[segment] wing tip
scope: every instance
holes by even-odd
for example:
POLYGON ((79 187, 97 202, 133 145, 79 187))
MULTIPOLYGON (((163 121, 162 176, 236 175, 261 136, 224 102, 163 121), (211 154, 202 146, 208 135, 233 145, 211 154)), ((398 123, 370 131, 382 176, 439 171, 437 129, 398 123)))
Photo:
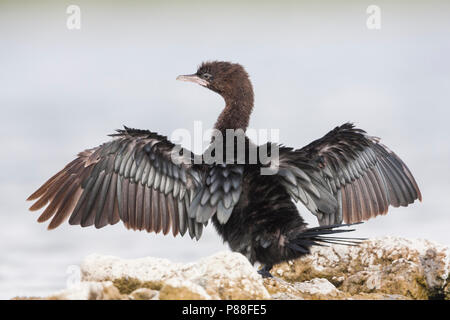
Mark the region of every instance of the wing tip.
POLYGON ((44 202, 46 203, 42 202, 42 203, 38 201, 33 204, 33 205, 28 208, 28 210, 32 212, 37 211, 41 209, 47 205, 48 203, 48 201, 44 202))
POLYGON ((55 229, 60 225, 52 225, 52 223, 51 223, 47 226, 47 230, 50 231, 55 229))
POLYGON ((27 201, 31 201, 35 200, 39 198, 39 194, 38 196, 37 192, 35 192, 29 196, 26 200, 27 201))

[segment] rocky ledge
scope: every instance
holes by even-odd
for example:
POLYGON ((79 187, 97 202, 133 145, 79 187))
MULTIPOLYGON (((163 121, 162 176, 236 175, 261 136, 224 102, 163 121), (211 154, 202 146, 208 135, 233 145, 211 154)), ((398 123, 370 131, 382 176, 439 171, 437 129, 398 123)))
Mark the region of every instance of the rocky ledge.
POLYGON ((315 247, 309 256, 277 265, 271 271, 275 278, 262 279, 243 255, 230 252, 221 252, 193 263, 174 263, 168 260, 150 257, 132 260, 126 260, 110 256, 93 255, 86 257, 81 266, 81 282, 43 299, 450 299, 450 285, 449 281, 450 255, 449 248, 427 240, 413 240, 391 237, 366 240, 358 246, 351 247, 336 245, 328 247, 315 247))

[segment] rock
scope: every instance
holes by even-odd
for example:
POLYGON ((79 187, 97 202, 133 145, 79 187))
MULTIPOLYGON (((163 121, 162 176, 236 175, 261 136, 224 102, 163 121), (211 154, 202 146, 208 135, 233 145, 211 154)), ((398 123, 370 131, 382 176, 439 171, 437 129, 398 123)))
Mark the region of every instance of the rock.
POLYGON ((358 246, 346 246, 314 247, 310 255, 297 260, 275 266, 272 270, 272 273, 291 283, 304 283, 319 278, 328 280, 338 291, 331 290, 329 294, 309 292, 312 298, 339 298, 396 299, 401 298, 408 299, 419 299, 442 298, 449 294, 445 291, 448 287, 449 265, 449 248, 427 240, 411 240, 394 237, 387 237, 365 241, 358 246))
POLYGON ((159 296, 160 300, 207 300, 211 299, 211 297, 202 286, 190 281, 177 278, 173 279, 169 279, 161 288, 159 296))
POLYGON ((445 289, 444 290, 444 299, 446 300, 450 300, 450 280, 448 284, 447 284, 445 289))
MULTIPOLYGON (((174 263, 164 259, 150 257, 132 260, 126 260, 111 256, 91 255, 85 258, 81 266, 82 282, 45 299, 127 299, 139 300, 162 299, 329 299, 382 299, 386 300, 399 299, 450 299, 449 268, 449 248, 427 240, 413 240, 391 237, 366 240, 358 246, 345 246, 315 247, 308 256, 274 266, 271 271, 275 278, 262 279, 244 256, 231 252, 220 252, 212 256, 201 259, 194 263, 174 263)), ((36 297, 23 298, 19 297, 15 299, 43 299, 36 297)))
POLYGON ((341 292, 331 283, 327 279, 319 278, 315 278, 308 281, 300 282, 290 283, 278 278, 271 278, 269 279, 265 279, 265 285, 271 293, 272 299, 281 299, 285 300, 298 299, 304 300, 305 299, 312 299, 316 300, 321 299, 336 299, 345 298, 345 295, 341 292))
POLYGON ((153 300, 158 298, 159 296, 159 292, 155 290, 153 290, 146 288, 140 288, 135 290, 129 295, 130 299, 135 300, 153 300))
POLYGON ((127 299, 127 296, 120 293, 117 287, 114 286, 112 282, 108 281, 103 282, 81 282, 55 294, 48 297, 48 299, 53 300, 118 300, 127 299))
POLYGON ((172 263, 168 260, 150 257, 132 260, 123 260, 117 257, 94 255, 88 256, 81 265, 82 281, 112 281, 122 294, 129 294, 139 288, 146 288, 159 291, 159 299, 266 299, 270 298, 261 278, 245 257, 238 253, 226 252, 221 252, 212 256, 201 259, 194 263, 183 264, 179 263, 172 263))
POLYGON ((294 288, 305 294, 315 295, 330 296, 338 296, 339 292, 334 285, 326 279, 315 278, 311 280, 294 284, 294 288))

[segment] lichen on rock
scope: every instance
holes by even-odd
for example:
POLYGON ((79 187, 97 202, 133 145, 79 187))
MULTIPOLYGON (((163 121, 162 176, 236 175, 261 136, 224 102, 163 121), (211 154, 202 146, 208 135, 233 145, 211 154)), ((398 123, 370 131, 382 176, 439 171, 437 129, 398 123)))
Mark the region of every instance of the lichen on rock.
POLYGON ((369 299, 373 294, 387 296, 392 295, 415 299, 427 299, 445 296, 445 289, 448 285, 449 265, 449 248, 426 240, 411 240, 394 237, 386 237, 364 241, 358 246, 343 246, 313 247, 311 254, 300 259, 275 266, 271 271, 290 283, 295 283, 307 281, 317 278, 327 279, 331 283, 348 297, 364 294, 369 299))

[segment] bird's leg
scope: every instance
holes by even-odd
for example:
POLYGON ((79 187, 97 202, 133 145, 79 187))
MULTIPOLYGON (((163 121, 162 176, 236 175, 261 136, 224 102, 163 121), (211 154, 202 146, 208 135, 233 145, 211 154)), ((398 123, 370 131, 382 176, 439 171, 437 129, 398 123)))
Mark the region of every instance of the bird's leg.
POLYGON ((259 274, 264 278, 273 278, 272 274, 270 272, 271 268, 272 270, 273 265, 269 264, 265 264, 259 271, 258 269, 258 274, 259 274))

